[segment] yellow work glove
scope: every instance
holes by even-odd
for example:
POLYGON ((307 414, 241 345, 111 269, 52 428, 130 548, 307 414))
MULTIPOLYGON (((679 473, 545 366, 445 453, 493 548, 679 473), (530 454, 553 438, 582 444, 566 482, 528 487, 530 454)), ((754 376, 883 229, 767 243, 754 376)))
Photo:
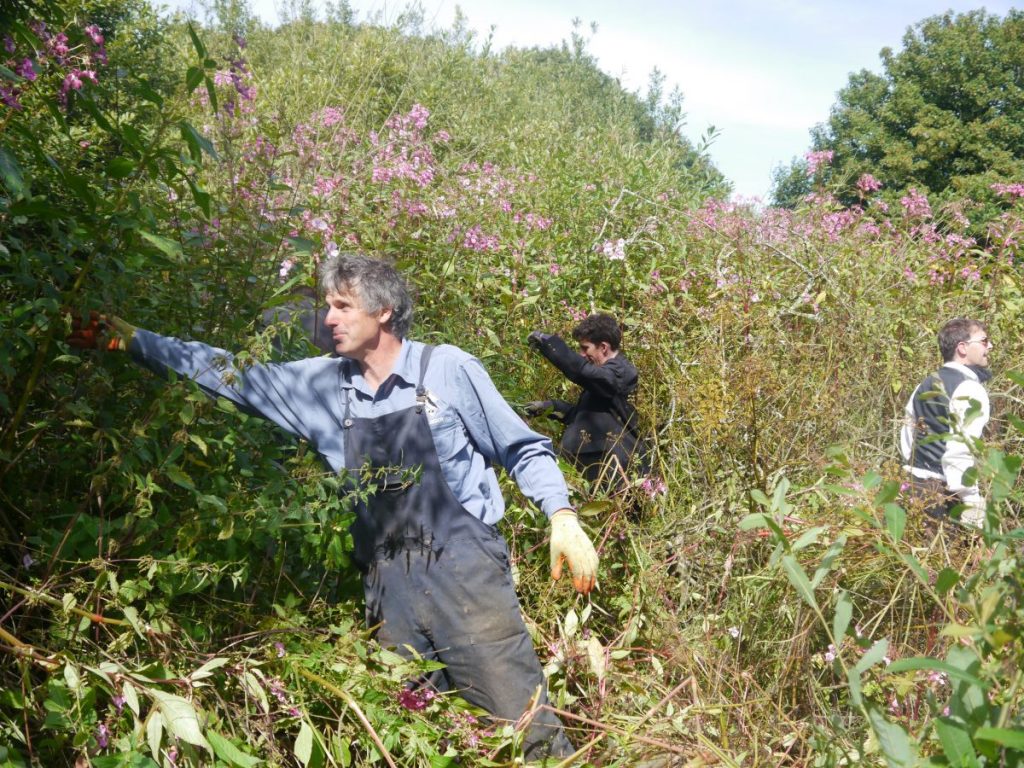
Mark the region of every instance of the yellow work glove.
POLYGON ((66 340, 69 346, 81 349, 105 349, 109 351, 126 351, 136 328, 115 315, 103 315, 94 311, 84 318, 76 316, 72 317, 72 329, 66 340))
POLYGON ((586 594, 592 589, 596 581, 598 557, 593 545, 579 524, 576 512, 570 509, 561 509, 551 516, 551 579, 558 580, 561 576, 563 562, 567 560, 572 574, 574 587, 581 593, 586 594))

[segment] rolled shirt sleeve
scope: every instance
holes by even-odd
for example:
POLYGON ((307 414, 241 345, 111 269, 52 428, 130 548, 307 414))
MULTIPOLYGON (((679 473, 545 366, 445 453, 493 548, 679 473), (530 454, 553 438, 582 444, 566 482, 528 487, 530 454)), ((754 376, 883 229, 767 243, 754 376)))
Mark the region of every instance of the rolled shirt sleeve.
POLYGON ((479 360, 468 356, 459 366, 454 382, 457 393, 455 406, 475 446, 489 460, 503 467, 513 478, 523 493, 549 517, 557 511, 571 506, 566 483, 558 466, 550 439, 530 429, 501 396, 479 360))

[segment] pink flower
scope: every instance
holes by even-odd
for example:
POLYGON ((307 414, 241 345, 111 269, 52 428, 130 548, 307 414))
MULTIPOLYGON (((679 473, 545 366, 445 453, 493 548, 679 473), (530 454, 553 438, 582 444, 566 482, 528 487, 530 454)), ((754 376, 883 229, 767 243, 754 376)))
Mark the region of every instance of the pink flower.
POLYGON ((625 260, 626 256, 625 249, 626 242, 622 237, 615 240, 607 240, 598 247, 598 250, 610 260, 625 260))
POLYGON ((10 35, 4 35, 3 39, 3 43, 4 49, 7 53, 12 54, 16 51, 16 47, 15 43, 13 39, 10 35))
POLYGON ((807 176, 814 176, 820 167, 830 164, 833 159, 835 153, 831 150, 822 150, 818 151, 810 151, 805 154, 805 158, 807 165, 807 176))
POLYGON ((856 187, 864 194, 879 190, 883 184, 870 174, 866 173, 860 177, 856 183, 856 187))
POLYGON ((1009 184, 995 183, 989 186, 998 194, 1013 199, 1024 198, 1024 183, 1017 183, 1009 184))
POLYGON ((28 58, 24 58, 15 68, 16 74, 28 81, 34 81, 37 76, 34 70, 32 60, 28 58))
POLYGON ((648 477, 641 483, 641 488, 649 498, 653 499, 658 495, 667 493, 667 488, 664 482, 661 478, 653 477, 648 477))
POLYGON ((118 714, 121 714, 126 700, 123 696, 119 695, 112 696, 112 702, 116 709, 118 714))
POLYGON ((283 658, 286 654, 285 648, 282 642, 275 642, 274 647, 278 658, 283 658))
POLYGON ((549 264, 549 273, 554 276, 556 276, 560 273, 561 269, 560 265, 556 263, 549 264))
POLYGON ((106 724, 102 723, 98 725, 96 732, 96 738, 98 749, 106 749, 109 745, 109 730, 106 724))
POLYGON ((84 31, 95 45, 100 46, 104 44, 104 38, 98 26, 93 24, 85 27, 84 31))
POLYGON ((425 688, 412 689, 404 688, 396 697, 399 704, 406 709, 412 711, 417 711, 425 709, 436 696, 433 690, 425 688))
POLYGON ((907 195, 901 198, 900 202, 909 218, 931 218, 932 212, 927 197, 912 186, 908 191, 907 195))

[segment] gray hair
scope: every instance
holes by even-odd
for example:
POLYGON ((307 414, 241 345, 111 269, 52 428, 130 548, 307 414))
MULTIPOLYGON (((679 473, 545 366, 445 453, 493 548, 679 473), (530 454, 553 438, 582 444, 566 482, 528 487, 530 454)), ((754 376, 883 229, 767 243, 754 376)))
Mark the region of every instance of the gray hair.
POLYGON ((388 330, 399 339, 403 339, 411 326, 413 311, 413 300, 408 284, 392 264, 386 261, 355 253, 340 253, 327 259, 320 267, 320 286, 324 294, 348 292, 354 293, 363 305, 363 309, 372 314, 390 308, 393 314, 387 324, 388 330))

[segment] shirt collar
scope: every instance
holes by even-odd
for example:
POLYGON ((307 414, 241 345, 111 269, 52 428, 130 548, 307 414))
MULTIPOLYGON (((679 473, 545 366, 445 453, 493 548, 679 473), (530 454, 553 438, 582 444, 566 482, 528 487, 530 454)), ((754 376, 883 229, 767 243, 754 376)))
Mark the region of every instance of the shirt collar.
POLYGON ((987 369, 976 366, 969 366, 955 362, 946 362, 943 366, 959 371, 972 380, 982 382, 986 381, 991 377, 991 373, 987 369))
MULTIPOLYGON (((403 338, 401 348, 392 372, 381 386, 389 388, 399 383, 403 383, 408 386, 416 386, 419 373, 419 361, 422 350, 422 345, 403 338), (397 378, 399 382, 392 382, 397 378)), ((342 370, 341 387, 347 389, 354 389, 368 396, 371 395, 358 363, 353 359, 341 357, 342 370)))

